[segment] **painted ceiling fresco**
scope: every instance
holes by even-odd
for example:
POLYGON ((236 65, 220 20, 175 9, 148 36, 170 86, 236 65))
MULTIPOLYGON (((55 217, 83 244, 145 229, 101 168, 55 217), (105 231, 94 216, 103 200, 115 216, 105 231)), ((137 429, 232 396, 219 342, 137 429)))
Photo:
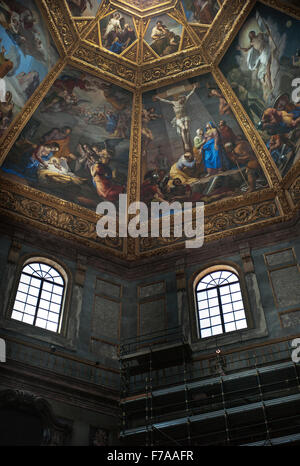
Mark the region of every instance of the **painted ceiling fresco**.
POLYGON ((202 201, 208 203, 243 193, 257 190, 268 186, 261 167, 252 149, 227 102, 211 75, 205 75, 162 88, 144 94, 143 103, 142 156, 142 175, 141 199, 147 203, 156 200, 202 201))
POLYGON ((293 81, 299 77, 300 63, 300 49, 299 32, 300 22, 290 17, 263 5, 258 5, 248 17, 221 64, 221 68, 236 94, 264 141, 271 155, 281 174, 285 175, 288 171, 300 158, 300 106, 291 100, 291 92, 293 88, 293 81))
POLYGON ((95 77, 83 73, 68 66, 54 83, 52 87, 20 135, 7 157, 1 169, 6 177, 69 201, 94 209, 101 200, 117 202, 119 194, 126 192, 128 167, 132 93, 95 77))
POLYGON ((204 0, 30 0, 0 0, 0 184, 0 212, 22 217, 42 228, 44 223, 51 229, 105 251, 106 246, 116 255, 132 259, 182 248, 180 240, 158 238, 145 240, 133 239, 111 241, 97 237, 95 229, 97 203, 111 200, 117 207, 119 194, 128 193, 128 202, 179 201, 205 202, 206 241, 212 240, 292 218, 300 204, 300 104, 293 93, 300 71, 300 43, 299 39, 300 5, 290 0, 204 0), (46 204, 43 214, 34 216, 46 204))
POLYGON ((198 1, 190 0, 182 0, 182 2, 187 20, 192 23, 198 23, 208 25, 212 23, 221 6, 223 2, 222 0, 196 0, 198 1))
POLYGON ((17 115, 57 61, 58 55, 46 25, 43 20, 40 12, 32 0, 1 0, 0 5, 0 98, 0 112, 1 117, 0 128, 0 135, 3 135, 5 131, 9 126, 13 118, 17 115))
POLYGON ((121 54, 125 50, 132 44, 134 43, 137 37, 135 27, 131 16, 128 15, 119 11, 115 11, 100 21, 101 37, 101 42, 103 47, 112 52, 117 54, 121 54))
POLYGON ((97 12, 102 1, 103 0, 67 0, 67 3, 71 13, 74 17, 78 17, 95 16, 97 12))

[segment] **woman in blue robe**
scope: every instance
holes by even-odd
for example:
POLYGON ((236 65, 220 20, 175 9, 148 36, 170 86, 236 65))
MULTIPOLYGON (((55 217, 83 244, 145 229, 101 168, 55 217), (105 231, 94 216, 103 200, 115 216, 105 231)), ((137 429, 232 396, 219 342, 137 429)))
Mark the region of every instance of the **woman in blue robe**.
POLYGON ((202 151, 204 163, 208 176, 213 175, 222 171, 227 168, 227 162, 225 158, 224 153, 221 136, 219 132, 214 123, 210 121, 206 126, 204 143, 202 147, 202 151))

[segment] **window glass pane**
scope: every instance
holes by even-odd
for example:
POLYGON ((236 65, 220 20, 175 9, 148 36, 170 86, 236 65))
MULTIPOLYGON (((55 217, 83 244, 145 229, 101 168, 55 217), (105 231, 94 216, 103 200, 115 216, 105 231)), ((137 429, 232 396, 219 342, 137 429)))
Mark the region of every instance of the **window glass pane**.
POLYGON ((31 275, 34 271, 34 267, 33 269, 32 266, 33 264, 29 265, 28 265, 23 268, 23 272, 27 273, 31 275))
POLYGON ((198 283, 196 290, 199 291, 203 290, 207 288, 207 284, 202 281, 198 283))
POLYGON ((14 306, 14 310, 19 311, 23 311, 24 309, 24 303, 18 302, 20 301, 15 301, 14 306))
POLYGON ((243 311, 237 311, 239 312, 235 312, 235 320, 245 319, 245 312, 243 311))
POLYGON ((220 316, 215 316, 217 317, 212 317, 211 320, 211 325, 216 326, 214 325, 219 325, 221 324, 221 320, 220 316))
POLYGON ((31 287, 30 285, 29 290, 29 294, 37 297, 39 294, 39 290, 40 292, 39 288, 31 287))
POLYGON ((41 300, 40 299, 39 308, 41 308, 47 310, 49 309, 50 302, 49 301, 41 300))
POLYGON ((36 324, 34 324, 38 327, 42 328, 46 328, 46 322, 47 324, 46 320, 38 319, 37 317, 36 324))
POLYGON ((23 322, 30 324, 33 324, 34 318, 35 317, 27 314, 24 314, 23 318, 23 322))
POLYGON ((229 294, 230 290, 230 287, 228 286, 223 286, 219 288, 220 294, 223 295, 229 294))
POLYGON ((223 318, 225 323, 226 323, 234 321, 234 314, 232 313, 226 313, 228 314, 223 314, 223 318))
POLYGON ((236 284, 230 285, 230 289, 232 293, 240 291, 240 284, 238 283, 234 283, 236 284))
POLYGON ((210 311, 210 316, 215 316, 220 314, 220 310, 218 305, 217 307, 211 308, 210 307, 209 313, 210 311))
POLYGON ((226 304, 222 306, 223 312, 224 313, 231 312, 233 310, 232 305, 233 304, 226 304))
POLYGON ((204 318, 210 317, 209 316, 209 311, 207 310, 201 310, 203 311, 199 311, 199 317, 203 319, 204 318))
POLYGON ((232 296, 232 301, 237 301, 242 300, 242 297, 241 292, 235 292, 237 293, 233 293, 232 296))
POLYGON ((55 277, 54 282, 54 283, 62 285, 64 285, 64 283, 63 279, 59 276, 57 277, 55 277))
POLYGON ((212 307, 218 306, 219 303, 218 298, 211 298, 213 299, 209 299, 209 306, 212 307))
POLYGON ((233 306, 234 311, 241 310, 243 310, 243 302, 241 301, 237 301, 239 302, 235 302, 234 301, 233 306))
POLYGON ((21 275, 20 282, 27 284, 31 281, 30 280, 31 277, 22 273, 21 275))
POLYGON ((221 300, 222 304, 226 304, 231 302, 231 296, 229 295, 225 295, 227 296, 221 296, 221 300))
POLYGON ((198 309, 201 310, 206 309, 208 308, 208 304, 206 300, 204 301, 198 302, 198 309))
POLYGON ((222 334, 223 332, 222 326, 214 326, 216 327, 212 327, 212 334, 215 335, 222 334))
POLYGON ((48 315, 48 311, 47 311, 40 309, 38 310, 38 314, 37 314, 39 318, 47 319, 48 315))
POLYGON ((226 332, 232 331, 236 330, 235 323, 233 322, 231 323, 225 324, 225 328, 226 332))
POLYGON ((27 313, 31 315, 35 315, 36 308, 37 307, 26 304, 24 310, 27 313))
POLYGON ((202 338, 211 336, 212 335, 211 330, 212 329, 203 329, 205 330, 201 330, 201 336, 202 338))
POLYGON ((197 300, 200 301, 207 299, 207 292, 205 291, 200 291, 202 292, 198 292, 197 295, 197 300))
POLYGON ((230 283, 238 281, 238 278, 235 274, 231 273, 231 274, 227 279, 228 282, 230 283))
POLYGON ((208 290, 207 293, 208 298, 212 298, 217 297, 217 290, 215 289, 211 289, 213 290, 208 290))
POLYGON ((41 299, 49 301, 51 300, 51 293, 47 292, 49 291, 44 291, 44 289, 41 294, 41 299))
POLYGON ((46 325, 47 330, 53 331, 56 332, 58 327, 59 326, 55 323, 49 322, 47 322, 47 327, 46 325))
POLYGON ((36 278, 32 278, 30 284, 30 285, 35 287, 40 288, 41 282, 41 280, 36 278))
POLYGON ((24 293, 18 292, 17 291, 16 300, 23 302, 26 302, 26 297, 28 296, 24 293))
POLYGON ((218 281, 222 274, 222 271, 216 271, 212 273, 211 274, 212 278, 218 282, 218 281))
POLYGON ((60 305, 54 303, 50 303, 49 310, 53 311, 51 312, 59 313, 60 311, 60 305))
POLYGON ((20 312, 18 312, 14 310, 12 313, 12 319, 13 319, 17 320, 22 321, 23 314, 20 312))
POLYGON ((223 270, 222 273, 222 279, 226 279, 227 280, 232 274, 232 272, 226 271, 223 270))
POLYGON ((48 316, 48 320, 53 322, 56 323, 58 322, 59 316, 57 313, 53 313, 49 312, 48 316))
POLYGON ((200 319, 200 327, 203 328, 210 327, 210 319, 200 319))
POLYGON ((62 297, 61 296, 55 295, 53 293, 51 300, 54 304, 55 303, 60 304, 61 302, 62 297))
POLYGON ((22 292, 27 293, 29 288, 28 285, 22 284, 24 283, 19 283, 18 291, 22 292))
POLYGON ((53 286, 53 284, 46 282, 44 282, 43 285, 43 290, 50 292, 52 292, 53 286))
POLYGON ((48 265, 44 264, 40 264, 40 267, 42 271, 48 273, 46 272, 50 272, 48 271, 52 269, 50 268, 53 268, 48 265))
POLYGON ((28 295, 27 298, 27 304, 29 304, 35 306, 37 305, 37 297, 35 297, 28 295))
POLYGON ((237 322, 236 323, 237 329, 240 329, 247 328, 247 324, 246 320, 242 320, 237 322))
POLYGON ((64 294, 63 293, 63 287, 54 285, 53 288, 53 293, 60 295, 64 294))

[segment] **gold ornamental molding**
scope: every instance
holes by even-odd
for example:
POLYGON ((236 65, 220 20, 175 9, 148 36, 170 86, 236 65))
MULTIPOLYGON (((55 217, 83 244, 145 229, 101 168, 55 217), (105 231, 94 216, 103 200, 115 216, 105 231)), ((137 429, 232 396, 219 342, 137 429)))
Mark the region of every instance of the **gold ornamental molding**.
POLYGON ((289 194, 290 194, 293 201, 297 210, 299 210, 300 206, 300 174, 292 184, 289 190, 289 194))
POLYGON ((225 0, 212 25, 204 37, 202 44, 203 49, 209 62, 213 62, 214 64, 219 63, 225 53, 249 14, 256 2, 256 0, 225 0))
MULTIPOLYGON (((127 205, 140 201, 141 170, 141 137, 142 123, 141 119, 142 97, 141 91, 137 90, 134 95, 133 102, 130 145, 129 169, 128 174, 127 190, 128 196, 127 201, 127 205)), ((127 257, 133 260, 137 257, 138 249, 138 242, 135 238, 128 237, 126 240, 126 247, 127 257)))
POLYGON ((108 238, 102 239, 97 236, 96 229, 96 223, 99 217, 93 212, 79 206, 74 205, 50 195, 39 192, 37 197, 37 190, 21 185, 12 183, 2 178, 0 180, 0 211, 3 215, 19 222, 28 224, 44 231, 48 231, 60 236, 93 248, 107 251, 107 248, 119 256, 123 255, 124 243, 123 238, 108 238))
POLYGON ((289 5, 283 0, 260 0, 260 2, 266 5, 284 13, 297 19, 299 19, 300 17, 300 4, 298 7, 295 5, 289 5))
POLYGON ((136 88, 138 80, 138 75, 136 66, 133 66, 129 61, 122 59, 117 56, 108 56, 112 53, 100 49, 87 42, 82 42, 76 49, 69 62, 80 68, 83 68, 87 71, 97 72, 97 76, 111 81, 127 89, 132 90, 136 88))
POLYGON ((70 17, 69 13, 66 6, 62 0, 42 0, 42 3, 45 9, 46 7, 47 16, 50 17, 51 24, 55 34, 60 41, 65 52, 66 55, 77 41, 78 41, 79 37, 75 23, 72 17, 70 17))
MULTIPOLYGON (((288 218, 281 217, 275 200, 271 200, 254 205, 245 206, 225 213, 220 213, 213 216, 207 216, 205 224, 205 235, 204 244, 218 240, 222 240, 228 237, 250 232, 254 230, 258 231, 269 225, 282 222, 288 218)), ((185 248, 184 239, 171 238, 142 238, 140 242, 140 258, 161 255, 185 248)))
MULTIPOLYGON (((73 17, 65 0, 37 0, 37 4, 45 20, 59 55, 57 62, 29 99, 20 113, 16 115, 9 128, 0 140, 0 163, 2 163, 25 126, 67 65, 91 74, 132 92, 133 99, 127 191, 129 203, 140 201, 142 153, 141 147, 142 115, 143 108, 142 97, 144 92, 177 83, 183 80, 206 74, 213 77, 230 106, 232 111, 258 159, 270 187, 261 190, 221 200, 206 206, 205 242, 208 242, 261 229, 269 225, 285 221, 293 216, 300 205, 300 161, 282 178, 263 140, 220 69, 219 64, 257 2, 253 0, 224 0, 211 25, 188 23, 179 0, 103 0, 95 17, 73 17), (107 50, 101 43, 101 21, 113 12, 120 11, 131 16, 136 32, 136 40, 119 55, 107 50), (182 26, 179 51, 167 56, 159 56, 144 38, 152 19, 166 14, 182 26)), ((27 224, 97 250, 132 260, 142 257, 161 255, 184 248, 183 240, 174 238, 134 239, 113 238, 99 239, 96 234, 97 214, 91 210, 23 185, 14 183, 0 176, 0 211, 5 216, 27 224)), ((291 6, 280 0, 260 0, 263 4, 296 18, 300 18, 300 8, 291 6)))
POLYGON ((169 11, 173 7, 177 4, 177 0, 116 0, 111 0, 111 4, 117 8, 119 8, 122 10, 135 15, 141 18, 152 16, 158 14, 162 14, 169 11))

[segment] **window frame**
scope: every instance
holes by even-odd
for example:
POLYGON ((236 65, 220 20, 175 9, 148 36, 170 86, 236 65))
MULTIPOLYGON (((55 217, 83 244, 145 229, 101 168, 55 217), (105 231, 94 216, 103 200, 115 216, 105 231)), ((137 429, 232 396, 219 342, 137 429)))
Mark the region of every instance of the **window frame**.
MULTIPOLYGON (((206 264, 199 268, 189 276, 189 289, 188 293, 189 301, 189 309, 191 338, 191 342, 195 351, 207 350, 209 348, 214 348, 218 345, 228 345, 234 343, 238 343, 244 340, 252 339, 256 333, 259 337, 260 330, 255 327, 254 320, 251 312, 250 311, 250 304, 246 282, 245 274, 241 268, 237 263, 229 261, 214 261, 206 264), (232 272, 237 275, 240 281, 241 292, 244 305, 244 309, 248 327, 244 329, 232 331, 216 335, 201 337, 199 333, 198 314, 196 287, 199 281, 206 275, 210 273, 221 269, 232 272)), ((264 328, 261 333, 266 334, 266 330, 264 328)))
POLYGON ((72 284, 72 277, 67 267, 55 258, 44 254, 42 255, 32 255, 24 257, 22 259, 19 263, 16 271, 14 283, 7 310, 6 317, 13 325, 16 329, 20 326, 31 329, 34 334, 39 335, 44 335, 51 339, 60 338, 67 338, 67 324, 69 312, 71 294, 72 284), (54 331, 12 318, 12 315, 22 273, 25 267, 32 263, 40 263, 54 268, 59 274, 64 282, 64 291, 61 306, 58 330, 54 331))
MULTIPOLYGON (((242 330, 246 330, 249 328, 249 324, 246 313, 246 308, 243 294, 242 290, 241 281, 239 276, 235 270, 229 270, 228 266, 221 266, 213 270, 207 269, 202 272, 196 279, 194 283, 194 288, 196 309, 197 331, 199 339, 222 336, 226 335, 232 332, 237 332, 242 330), (209 291, 216 290, 216 296, 218 303, 219 313, 214 317, 220 317, 221 324, 217 324, 222 327, 222 333, 213 334, 206 336, 201 336, 201 331, 208 329, 212 331, 212 330, 216 325, 210 325, 209 327, 201 328, 200 320, 201 321, 200 315, 201 309, 199 309, 198 293, 201 293, 202 290, 197 289, 199 285, 204 278, 217 272, 228 272, 234 275, 235 279, 233 282, 226 282, 223 284, 217 284, 213 286, 209 286, 202 291, 209 291), (226 331, 226 323, 224 319, 224 315, 227 315, 223 308, 224 303, 222 303, 220 288, 231 285, 236 285, 234 284, 239 284, 239 293, 241 293, 241 300, 243 304, 243 309, 240 310, 244 312, 245 318, 236 320, 235 317, 235 310, 230 311, 233 313, 234 321, 233 319, 234 324, 240 320, 246 320, 246 327, 239 329, 230 330, 226 331)), ((233 304, 233 301, 229 301, 231 302, 227 304, 233 304)), ((231 292, 229 292, 229 293, 231 297, 231 292)), ((203 311, 207 310, 205 308, 203 311)))

